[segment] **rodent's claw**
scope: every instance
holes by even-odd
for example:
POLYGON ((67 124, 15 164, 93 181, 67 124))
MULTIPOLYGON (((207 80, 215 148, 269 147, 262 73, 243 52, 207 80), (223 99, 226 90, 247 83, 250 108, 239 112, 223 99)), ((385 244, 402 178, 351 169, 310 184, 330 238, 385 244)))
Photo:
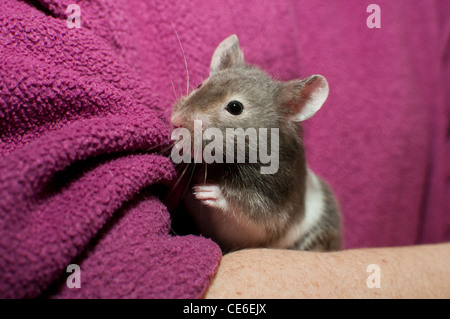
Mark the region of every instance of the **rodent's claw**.
POLYGON ((220 186, 214 185, 199 185, 193 187, 194 192, 194 196, 199 200, 205 205, 215 208, 226 209, 228 206, 226 199, 219 187, 220 186))

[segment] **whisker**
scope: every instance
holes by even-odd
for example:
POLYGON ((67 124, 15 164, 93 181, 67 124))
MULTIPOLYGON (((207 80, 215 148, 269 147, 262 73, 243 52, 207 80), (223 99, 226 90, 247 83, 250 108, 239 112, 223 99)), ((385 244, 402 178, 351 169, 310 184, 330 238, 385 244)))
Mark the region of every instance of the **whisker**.
POLYGON ((183 198, 180 196, 177 198, 177 193, 179 183, 184 179, 185 175, 190 163, 185 164, 187 165, 178 165, 175 167, 177 174, 177 178, 175 182, 171 187, 167 194, 164 196, 164 200, 163 201, 170 211, 174 213, 177 211, 181 203, 183 198), (177 201, 176 205, 171 205, 170 201, 174 201, 172 200, 177 199, 177 201), (175 194, 175 198, 171 197, 175 194))
MULTIPOLYGON (((167 222, 170 230, 175 236, 179 236, 178 235, 174 229, 172 227, 171 219, 169 218, 167 222)), ((165 217, 162 211, 163 207, 166 207, 167 208, 164 203, 161 202, 160 205, 160 213, 164 219, 165 217)))
POLYGON ((175 87, 173 82, 171 78, 170 79, 171 84, 175 99, 174 103, 178 100, 178 96, 177 98, 175 87))
POLYGON ((168 156, 169 151, 171 151, 174 146, 175 145, 171 144, 159 151, 159 154, 166 156, 168 156))
MULTIPOLYGON (((169 145, 167 145, 163 148, 157 151, 159 154, 163 154, 165 153, 174 146, 171 142, 169 145)), ((146 152, 150 152, 155 150, 160 147, 164 145, 162 144, 158 144, 156 145, 152 145, 154 146, 145 149, 146 152)))
POLYGON ((170 105, 172 105, 177 101, 173 96, 169 96, 171 97, 161 94, 156 94, 154 95, 158 98, 161 98, 165 100, 163 101, 169 102, 170 105))
POLYGON ((186 94, 187 96, 189 93, 189 73, 187 61, 185 53, 179 37, 177 32, 173 23, 172 22, 172 27, 174 31, 180 46, 181 50, 184 60, 186 72, 187 81, 186 94))
MULTIPOLYGON (((175 101, 173 101, 173 104, 179 99, 175 87, 174 81, 171 79, 173 78, 172 73, 168 70, 170 69, 166 66, 165 68, 167 76, 169 79, 171 83, 172 89, 175 99, 175 101)), ((181 94, 180 93, 180 97, 182 96, 182 92, 179 83, 176 84, 178 84, 178 88, 181 94)))
MULTIPOLYGON (((179 171, 176 172, 179 174, 179 177, 178 177, 176 182, 172 188, 175 189, 178 185, 184 176, 186 172, 190 165, 189 164, 191 163, 186 163, 185 167, 182 173, 181 174, 180 176, 179 171)), ((180 172, 181 170, 183 168, 180 168, 180 172)))
MULTIPOLYGON (((179 197, 178 202, 174 210, 174 212, 178 211, 179 208, 182 203, 185 196, 188 190, 189 188, 190 190, 190 186, 195 169, 195 162, 193 165, 189 165, 192 163, 188 163, 185 170, 184 171, 182 176, 184 177, 185 171, 186 173, 187 168, 192 167, 192 168, 188 182, 181 196, 179 197)), ((175 190, 176 186, 175 186, 171 189, 175 190)), ((180 179, 177 183, 179 183, 180 179)))
MULTIPOLYGON (((194 175, 195 170, 196 166, 196 164, 194 161, 193 165, 193 169, 192 169, 188 183, 188 185, 190 185, 193 177, 194 175)), ((183 196, 184 198, 184 195, 183 196)))

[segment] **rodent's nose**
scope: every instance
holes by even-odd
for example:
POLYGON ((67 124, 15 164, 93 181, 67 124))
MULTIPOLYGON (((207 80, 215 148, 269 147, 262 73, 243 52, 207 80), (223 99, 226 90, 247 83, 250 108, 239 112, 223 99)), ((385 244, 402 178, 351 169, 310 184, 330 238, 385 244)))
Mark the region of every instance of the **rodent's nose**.
POLYGON ((181 115, 177 114, 172 114, 171 119, 172 124, 176 127, 180 128, 183 127, 183 120, 181 115))

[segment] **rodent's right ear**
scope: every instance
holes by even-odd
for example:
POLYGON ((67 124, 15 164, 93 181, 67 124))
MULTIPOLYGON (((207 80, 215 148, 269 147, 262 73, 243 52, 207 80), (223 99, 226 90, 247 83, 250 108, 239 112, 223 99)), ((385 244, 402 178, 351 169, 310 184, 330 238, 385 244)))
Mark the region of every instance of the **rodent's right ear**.
POLYGON ((239 46, 239 41, 237 35, 231 35, 220 43, 213 54, 212 59, 210 65, 210 74, 224 69, 233 67, 240 64, 244 63, 244 56, 239 46))
POLYGON ((314 75, 302 80, 294 80, 285 83, 282 95, 281 94, 283 102, 287 105, 290 112, 290 118, 292 121, 299 122, 303 121, 313 116, 322 106, 328 97, 329 89, 327 80, 322 75, 314 75))

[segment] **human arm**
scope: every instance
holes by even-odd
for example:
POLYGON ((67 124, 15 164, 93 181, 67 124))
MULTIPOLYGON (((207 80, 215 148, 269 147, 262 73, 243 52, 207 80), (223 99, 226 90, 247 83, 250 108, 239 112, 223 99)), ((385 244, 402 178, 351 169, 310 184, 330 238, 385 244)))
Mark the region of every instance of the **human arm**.
POLYGON ((441 244, 386 248, 378 248, 356 249, 325 253, 268 249, 248 249, 229 253, 223 257, 217 273, 211 285, 206 293, 204 298, 450 298, 450 243, 441 244), (367 271, 367 267, 372 264, 379 265, 380 281, 380 288, 368 288, 367 280, 373 273, 367 271))

